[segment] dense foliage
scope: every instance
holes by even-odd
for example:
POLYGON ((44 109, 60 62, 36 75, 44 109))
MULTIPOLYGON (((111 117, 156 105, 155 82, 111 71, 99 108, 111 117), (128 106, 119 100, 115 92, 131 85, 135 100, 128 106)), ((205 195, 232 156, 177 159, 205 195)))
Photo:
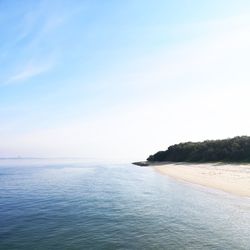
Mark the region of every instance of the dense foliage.
POLYGON ((209 140, 202 142, 190 142, 182 143, 170 146, 166 151, 160 151, 153 155, 149 156, 148 161, 161 161, 184 162, 214 162, 218 161, 227 162, 250 162, 250 137, 246 136, 241 136, 230 139, 218 140, 209 140))

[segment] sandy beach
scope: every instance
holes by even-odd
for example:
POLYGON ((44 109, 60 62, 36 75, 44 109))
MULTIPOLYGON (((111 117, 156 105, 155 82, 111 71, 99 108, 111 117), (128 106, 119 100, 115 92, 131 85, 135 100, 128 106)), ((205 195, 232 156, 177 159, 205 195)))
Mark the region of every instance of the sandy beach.
POLYGON ((184 164, 186 163, 180 164, 181 163, 175 164, 169 163, 167 164, 162 164, 154 166, 155 170, 162 174, 167 175, 176 179, 189 182, 207 187, 221 190, 232 194, 241 196, 250 197, 250 165, 246 165, 244 164, 240 165, 228 164, 184 164))

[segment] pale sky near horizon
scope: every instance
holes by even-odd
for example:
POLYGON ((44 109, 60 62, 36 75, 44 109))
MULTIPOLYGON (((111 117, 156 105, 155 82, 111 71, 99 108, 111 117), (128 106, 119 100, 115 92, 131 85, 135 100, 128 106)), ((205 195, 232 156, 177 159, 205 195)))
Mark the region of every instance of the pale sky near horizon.
POLYGON ((241 135, 250 135, 250 118, 249 114, 250 100, 250 72, 249 68, 250 48, 250 1, 216 0, 206 1, 192 0, 188 1, 144 0, 71 1, 67 0, 54 1, 32 0, 16 1, 0 0, 0 157, 22 156, 41 157, 83 157, 143 160, 150 154, 166 149, 169 145, 185 141, 195 141, 225 138, 241 135))

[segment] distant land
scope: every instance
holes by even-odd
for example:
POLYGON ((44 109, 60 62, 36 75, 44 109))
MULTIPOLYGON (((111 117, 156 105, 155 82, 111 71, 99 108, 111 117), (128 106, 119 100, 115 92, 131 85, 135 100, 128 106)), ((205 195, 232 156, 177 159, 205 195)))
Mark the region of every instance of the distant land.
POLYGON ((168 149, 164 151, 160 151, 154 154, 149 156, 145 162, 138 162, 134 164, 144 166, 150 165, 150 163, 161 162, 186 162, 195 163, 218 162, 226 162, 230 163, 245 162, 250 162, 250 136, 238 136, 236 137, 227 139, 219 140, 208 140, 201 142, 188 142, 176 144, 168 147, 168 149))

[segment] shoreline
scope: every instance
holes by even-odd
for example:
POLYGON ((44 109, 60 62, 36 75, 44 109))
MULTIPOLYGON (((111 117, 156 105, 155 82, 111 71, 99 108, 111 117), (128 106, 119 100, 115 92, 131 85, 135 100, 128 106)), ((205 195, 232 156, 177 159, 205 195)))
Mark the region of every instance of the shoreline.
POLYGON ((207 163, 201 164, 179 163, 160 163, 156 164, 149 164, 149 166, 153 167, 155 171, 159 172, 161 174, 166 175, 175 179, 210 188, 219 190, 239 196, 250 198, 250 164, 239 164, 207 163))

